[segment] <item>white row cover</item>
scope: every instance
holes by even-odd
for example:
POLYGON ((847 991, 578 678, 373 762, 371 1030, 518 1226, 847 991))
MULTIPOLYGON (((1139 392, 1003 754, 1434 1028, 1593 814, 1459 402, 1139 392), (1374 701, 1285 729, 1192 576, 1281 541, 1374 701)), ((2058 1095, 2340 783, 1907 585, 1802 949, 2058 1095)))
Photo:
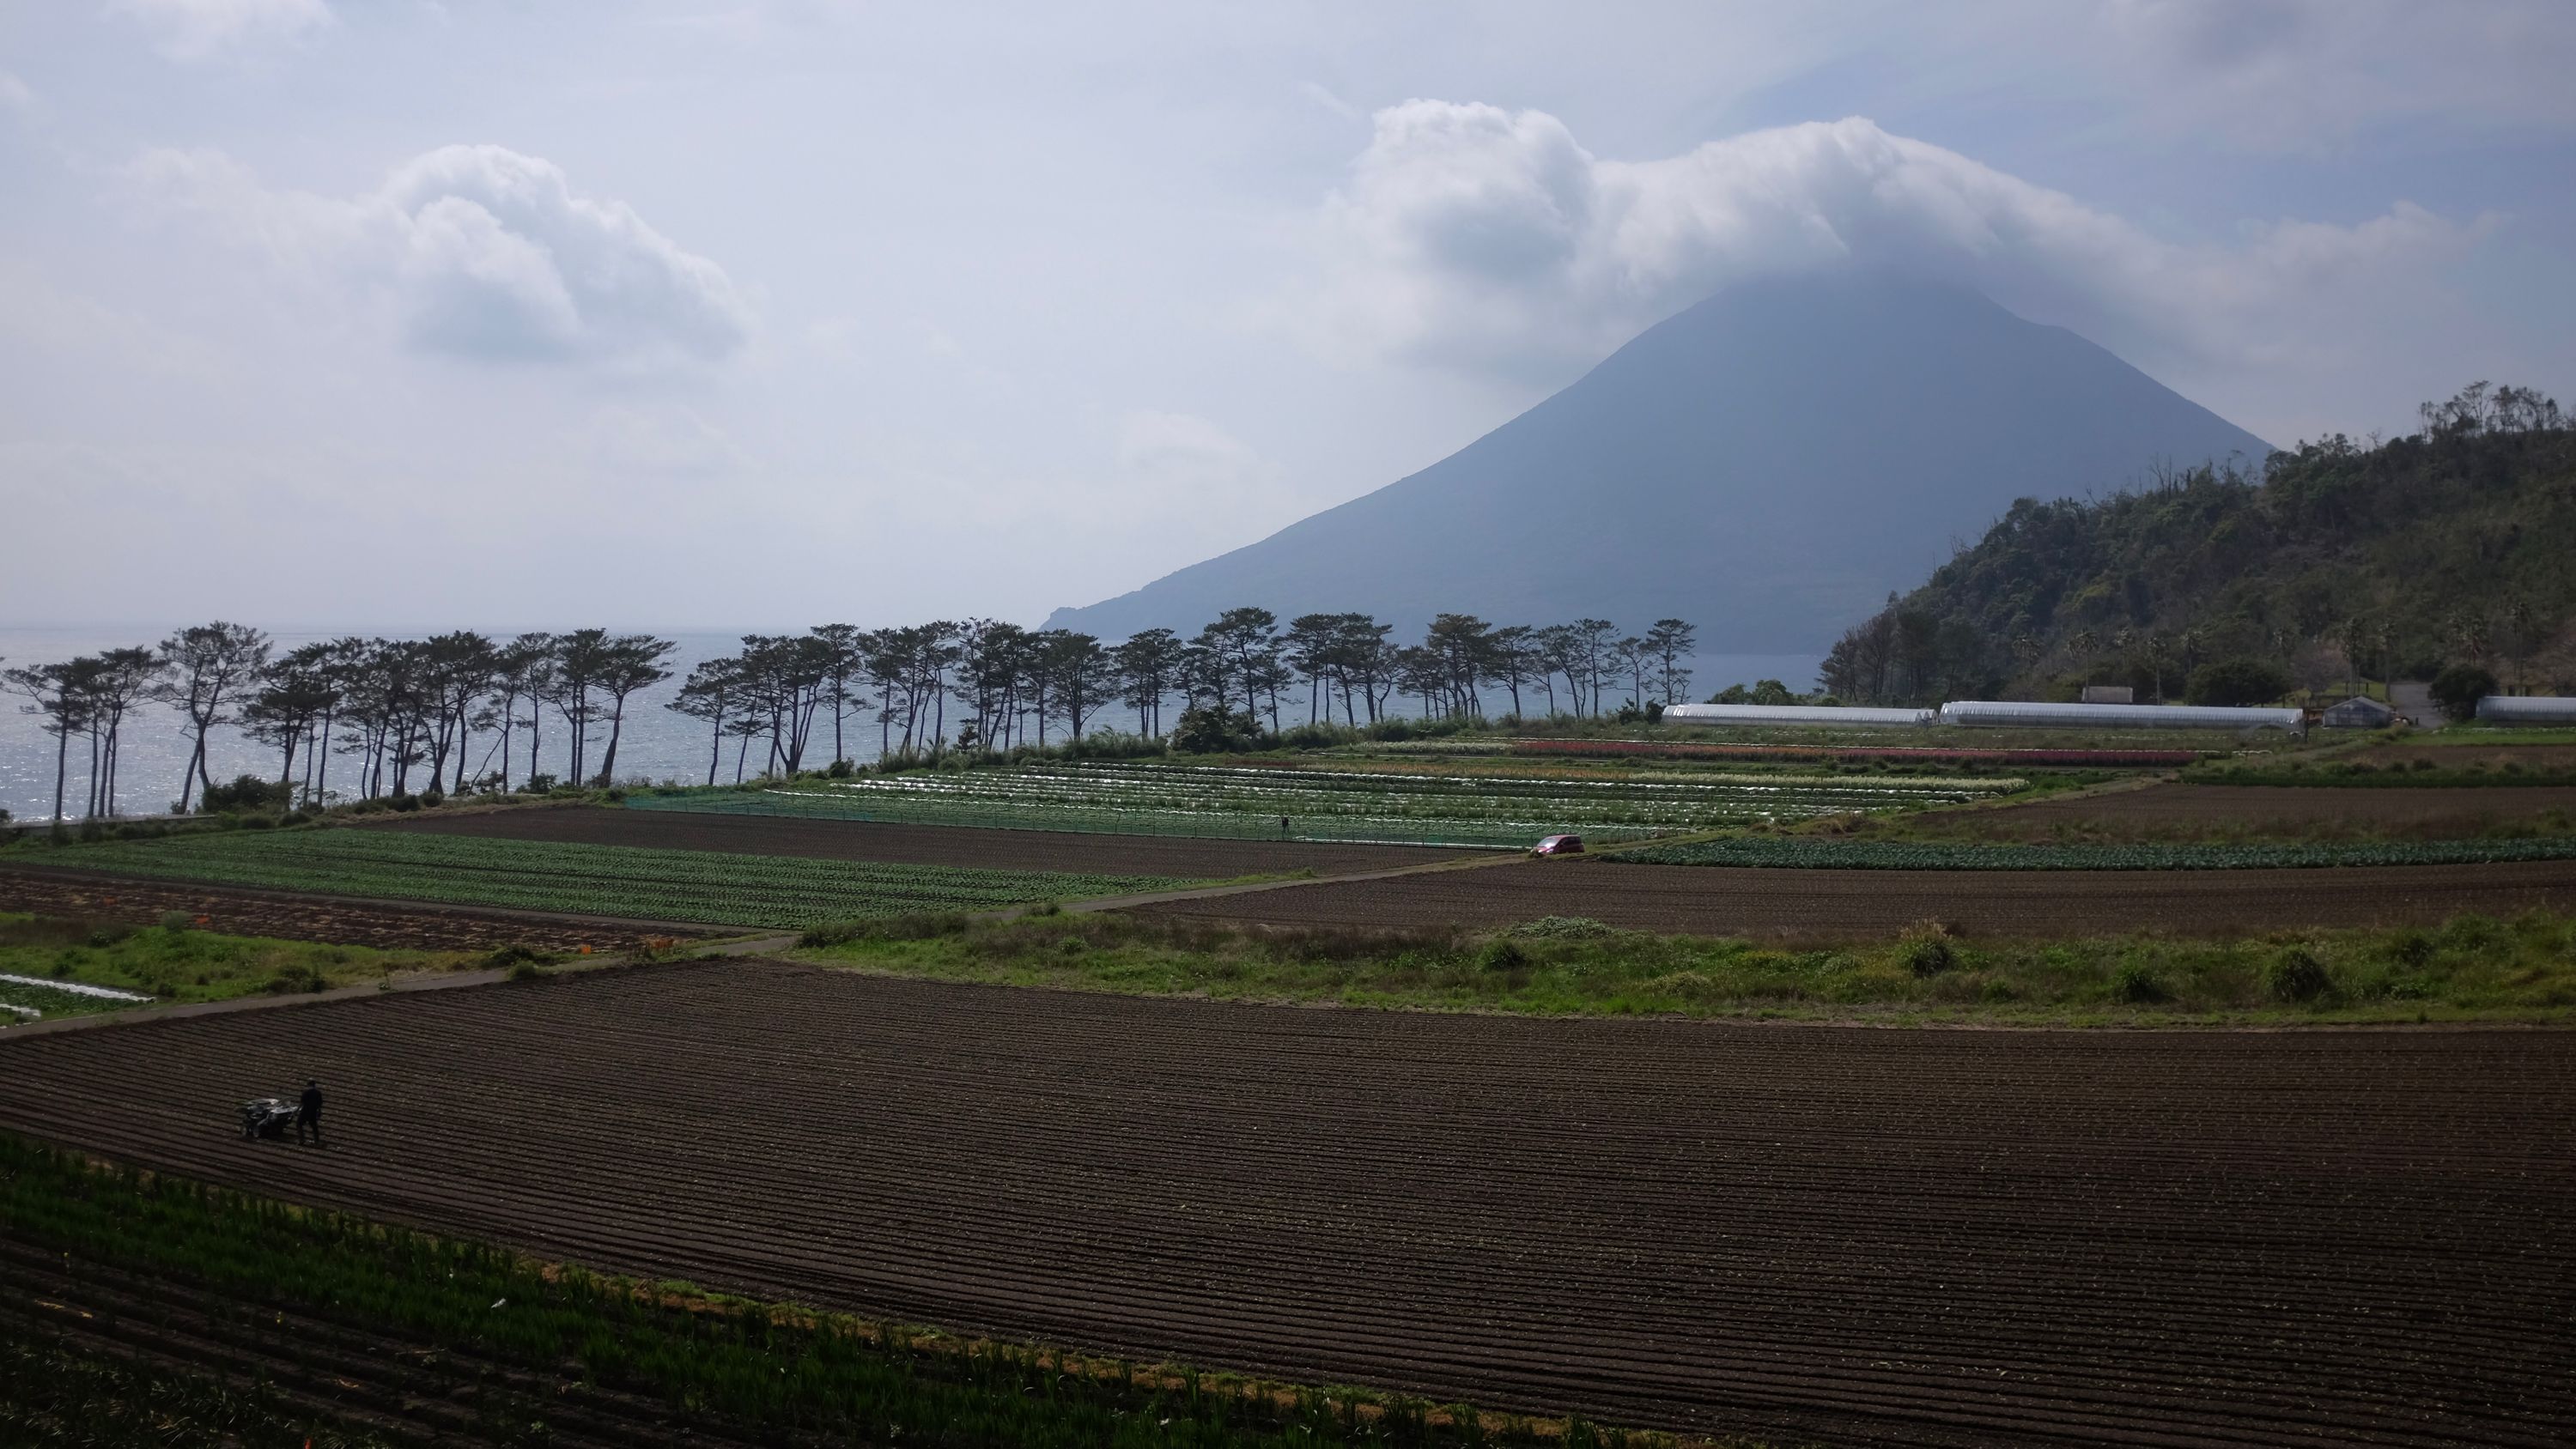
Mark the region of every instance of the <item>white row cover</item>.
POLYGON ((2303 727, 2303 711, 2293 708, 2089 704, 1999 701, 1956 701, 1943 705, 1938 716, 1945 725, 1969 727, 2023 727, 2084 726, 2118 728, 2180 728, 2212 730, 2282 729, 2296 731, 2303 727))
POLYGON ((1934 723, 1936 712, 1928 709, 1850 708, 1830 706, 1725 704, 1676 704, 1667 706, 1660 717, 1664 722, 1805 726, 1916 726, 1934 723))
POLYGON ((2497 722, 2576 725, 2576 697, 2526 696, 2487 696, 2479 700, 2476 713, 2479 720, 2497 722))

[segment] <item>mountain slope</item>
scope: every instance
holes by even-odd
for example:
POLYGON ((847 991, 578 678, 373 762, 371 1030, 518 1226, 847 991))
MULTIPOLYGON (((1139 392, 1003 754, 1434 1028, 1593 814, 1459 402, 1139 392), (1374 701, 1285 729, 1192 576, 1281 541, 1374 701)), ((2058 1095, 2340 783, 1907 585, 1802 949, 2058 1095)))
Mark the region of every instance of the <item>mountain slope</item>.
POLYGON ((1542 623, 1595 615, 1634 627, 1670 615, 1698 624, 1703 648, 1724 652, 1812 651, 1948 555, 1952 537, 1977 533, 2017 497, 2120 487, 2159 464, 2266 455, 2267 445, 2070 332, 2027 322, 1965 289, 1897 276, 1849 274, 1734 287, 1650 329, 1562 391, 1436 465, 1251 544, 1090 608, 1060 610, 1048 623, 1113 638, 1156 625, 1192 631, 1226 608, 1254 603, 1280 614, 1364 609, 1410 630, 1440 611, 1472 612, 1499 623, 1542 623))
POLYGON ((2338 436, 2273 455, 2258 477, 2192 469, 2155 487, 2094 500, 2020 501, 1975 545, 1932 571, 1925 583, 1847 633, 1824 665, 1828 686, 1846 701, 1891 702, 1966 696, 2045 697, 2094 681, 2173 691, 2197 664, 2238 657, 2279 667, 2295 683, 2322 690, 2348 678, 2427 678, 2447 662, 2484 663, 2514 687, 2576 690, 2576 434, 2554 403, 2531 391, 2477 386, 2427 411, 2428 431, 2368 448, 2338 436))

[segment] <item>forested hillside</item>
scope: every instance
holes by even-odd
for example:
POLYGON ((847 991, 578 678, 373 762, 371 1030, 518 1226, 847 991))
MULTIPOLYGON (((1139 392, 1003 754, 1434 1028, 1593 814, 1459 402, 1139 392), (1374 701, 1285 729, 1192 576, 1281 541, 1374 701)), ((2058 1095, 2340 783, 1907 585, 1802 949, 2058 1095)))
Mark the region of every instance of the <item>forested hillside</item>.
POLYGON ((2208 466, 2174 473, 2143 489, 2092 500, 2017 501, 1984 537, 1838 642, 1823 671, 1826 688, 1846 702, 1923 702, 1960 697, 2070 697, 2082 683, 2134 684, 2141 699, 2182 697, 2197 671, 2224 662, 2239 680, 2274 669, 2285 686, 2327 693, 2361 680, 2421 679, 2454 662, 2489 667, 2508 688, 2576 692, 2576 434, 2556 403, 2528 389, 2480 384, 2424 409, 2422 433, 2369 445, 2338 435, 2269 456, 2258 478, 2208 466))

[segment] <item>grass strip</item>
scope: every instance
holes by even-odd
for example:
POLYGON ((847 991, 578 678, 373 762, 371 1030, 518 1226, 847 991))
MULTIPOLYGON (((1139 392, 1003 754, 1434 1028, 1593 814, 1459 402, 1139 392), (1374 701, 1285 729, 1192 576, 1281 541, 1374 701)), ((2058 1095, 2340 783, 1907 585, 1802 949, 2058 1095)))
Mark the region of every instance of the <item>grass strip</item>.
MULTIPOLYGON (((192 929, 181 916, 177 924, 143 927, 113 920, 74 920, 0 913, 0 974, 136 993, 163 1004, 221 1000, 264 993, 308 992, 387 979, 395 975, 456 969, 483 959, 467 953, 375 949, 239 936, 192 929)), ((48 1017, 124 1010, 138 1003, 0 981, 0 1003, 25 1006, 48 1017)))
POLYGON ((1583 918, 1548 918, 1493 933, 1278 928, 1123 913, 1084 913, 993 922, 951 916, 859 923, 809 932, 797 956, 824 964, 956 981, 1247 1001, 1567 1015, 1666 1015, 1974 1025, 2256 1025, 2449 1021, 2565 1022, 2576 1018, 2576 918, 2536 913, 2507 922, 2466 914, 2433 931, 2313 931, 2226 942, 2117 937, 2055 942, 1968 942, 1929 923, 1881 944, 1795 951, 1734 940, 1625 931, 1583 918))
MULTIPOLYGON (((519 1435, 594 1389, 659 1401, 680 1425, 740 1440, 953 1446, 1193 1446, 1441 1445, 1619 1449, 1669 1442, 1573 1422, 1543 1425, 1352 1391, 1291 1390, 1222 1377, 983 1342, 965 1343, 866 1320, 603 1275, 333 1212, 305 1209, 172 1177, 100 1169, 72 1155, 0 1135, 0 1226, 8 1239, 58 1256, 71 1275, 104 1268, 214 1292, 241 1310, 209 1331, 289 1367, 295 1344, 271 1341, 272 1314, 290 1312, 458 1356, 400 1354, 402 1361, 456 1376, 455 1395, 481 1398, 482 1417, 519 1435), (514 1367, 516 1376, 488 1375, 472 1359, 514 1367)), ((0 1414, 33 1413, 49 1389, 22 1376, 0 1376, 0 1414)))
POLYGON ((44 863, 124 875, 502 908, 753 927, 798 927, 822 921, 933 910, 971 910, 1058 899, 1080 899, 1180 888, 1200 882, 1164 876, 1083 874, 878 863, 407 833, 349 827, 227 833, 69 846, 47 853, 44 863))

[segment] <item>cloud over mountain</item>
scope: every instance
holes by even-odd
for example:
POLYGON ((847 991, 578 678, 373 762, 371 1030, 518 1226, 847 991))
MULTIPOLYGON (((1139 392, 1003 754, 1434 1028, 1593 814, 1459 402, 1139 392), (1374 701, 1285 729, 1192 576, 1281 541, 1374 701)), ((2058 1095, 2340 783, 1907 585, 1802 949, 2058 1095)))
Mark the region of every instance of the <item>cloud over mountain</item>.
POLYGON ((329 278, 359 305, 380 307, 404 344, 419 351, 484 361, 591 362, 627 366, 722 358, 747 340, 751 307, 720 265, 680 247, 619 201, 580 194, 556 164, 500 147, 453 145, 427 153, 397 167, 375 191, 347 200, 264 188, 249 171, 217 152, 155 151, 140 159, 133 171, 161 200, 207 221, 219 234, 265 254, 287 271, 329 278))
POLYGON ((2375 287, 2458 257, 2483 223, 2451 221, 2404 201, 2357 225, 2283 221, 2249 226, 2224 241, 2170 240, 2109 212, 1857 117, 1742 133, 1667 159, 1633 162, 1597 158, 1552 114, 1415 99, 1375 113, 1373 139, 1322 211, 1327 279, 1321 326, 1330 344, 1467 368, 1542 375, 1601 355, 1645 326, 1737 281, 1852 265, 1893 266, 1974 286, 2026 314, 2071 326, 2143 359, 2250 360, 2279 336, 2363 301, 2375 287))

